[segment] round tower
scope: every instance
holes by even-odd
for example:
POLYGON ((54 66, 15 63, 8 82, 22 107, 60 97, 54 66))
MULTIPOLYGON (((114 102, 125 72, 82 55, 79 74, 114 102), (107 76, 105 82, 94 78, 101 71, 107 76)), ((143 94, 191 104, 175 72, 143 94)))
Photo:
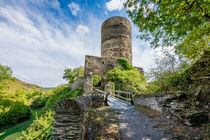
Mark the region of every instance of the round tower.
POLYGON ((112 17, 108 19, 102 24, 101 33, 101 56, 104 57, 115 57, 117 58, 122 57, 128 59, 131 64, 132 64, 132 48, 131 29, 131 25, 128 19, 127 19, 123 17, 115 16, 117 17, 112 17))

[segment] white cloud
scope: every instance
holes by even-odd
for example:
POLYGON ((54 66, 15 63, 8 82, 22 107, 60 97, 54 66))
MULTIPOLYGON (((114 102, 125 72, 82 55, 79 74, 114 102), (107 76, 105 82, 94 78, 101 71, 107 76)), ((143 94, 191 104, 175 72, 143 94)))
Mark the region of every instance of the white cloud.
MULTIPOLYGON (((70 67, 72 68, 84 65, 84 61, 85 55, 89 55, 100 56, 100 35, 102 20, 89 13, 85 23, 78 23, 66 21, 59 18, 55 18, 50 16, 46 18, 41 12, 34 11, 27 7, 23 8, 16 5, 15 6, 0 4, 0 63, 6 65, 11 66, 15 76, 26 82, 37 84, 41 86, 55 86, 67 82, 62 79, 63 72, 65 68, 70 67)), ((148 44, 138 39, 134 36, 133 39, 133 64, 136 66, 143 67, 145 71, 153 64, 152 59, 154 53, 154 50, 149 47, 148 44)), ((132 28, 134 35, 136 35, 138 31, 132 24, 133 28, 132 28)), ((55 7, 59 8, 59 4, 55 7)))
POLYGON ((89 32, 89 28, 86 26, 82 25, 78 25, 77 30, 75 31, 80 32, 89 32))
POLYGON ((80 10, 80 6, 77 4, 73 2, 68 5, 68 6, 72 14, 72 15, 76 16, 78 11, 80 10))
POLYGON ((123 4, 124 2, 125 4, 126 0, 111 0, 105 3, 105 5, 107 10, 111 11, 118 10, 119 11, 124 7, 123 4))
POLYGON ((95 17, 90 15, 88 20, 92 28, 90 31, 89 26, 79 25, 74 28, 74 23, 65 22, 65 21, 53 18, 53 24, 47 20, 41 15, 37 13, 33 15, 34 17, 27 16, 27 11, 23 11, 19 9, 12 7, 8 6, 0 7, 0 50, 0 63, 6 65, 11 66, 15 76, 26 82, 37 84, 41 86, 57 86, 58 84, 67 83, 62 78, 63 72, 65 68, 70 67, 72 68, 84 65, 84 58, 86 54, 93 55, 99 55, 100 51, 100 26, 102 22, 95 17), (56 27, 59 25, 59 28, 56 27), (1 20, 2 18, 5 20, 1 20), (80 33, 82 32, 86 34, 80 33), (32 18, 33 20, 29 19, 32 18), (34 19, 36 22, 35 24, 34 19))

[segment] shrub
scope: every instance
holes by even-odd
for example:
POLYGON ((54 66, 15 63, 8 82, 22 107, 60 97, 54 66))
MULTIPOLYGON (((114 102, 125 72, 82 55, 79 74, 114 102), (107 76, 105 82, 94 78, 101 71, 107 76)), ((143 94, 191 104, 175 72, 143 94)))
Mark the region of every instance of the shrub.
POLYGON ((94 74, 93 77, 93 85, 96 86, 101 82, 101 76, 97 74, 94 74))
POLYGON ((29 106, 24 103, 25 102, 24 99, 19 99, 21 98, 16 99, 8 98, 2 98, 0 101, 0 126, 2 126, 6 124, 10 124, 15 123, 20 120, 27 119, 29 119, 31 114, 31 110, 29 106))
POLYGON ((68 85, 63 85, 61 86, 60 86, 52 90, 52 92, 48 100, 47 101, 45 106, 44 109, 45 110, 53 109, 56 104, 61 100, 65 98, 74 97, 76 97, 82 95, 84 93, 83 89, 77 89, 71 90, 68 85))
POLYGON ((131 91, 135 93, 138 93, 144 89, 144 84, 146 83, 146 79, 145 79, 144 75, 143 75, 137 70, 135 68, 130 70, 122 70, 118 67, 115 67, 114 69, 107 72, 105 76, 106 76, 106 80, 107 82, 110 81, 115 83, 115 88, 116 90, 131 91))
POLYGON ((50 110, 45 113, 45 114, 40 116, 39 118, 37 117, 30 126, 27 130, 28 131, 24 131, 23 130, 22 135, 24 135, 19 138, 26 140, 41 139, 40 140, 49 138, 50 135, 52 131, 52 127, 51 127, 53 122, 53 118, 54 112, 50 110))
POLYGON ((130 64, 128 60, 124 58, 118 58, 117 62, 118 60, 118 64, 120 64, 123 70, 131 70, 135 68, 130 64))

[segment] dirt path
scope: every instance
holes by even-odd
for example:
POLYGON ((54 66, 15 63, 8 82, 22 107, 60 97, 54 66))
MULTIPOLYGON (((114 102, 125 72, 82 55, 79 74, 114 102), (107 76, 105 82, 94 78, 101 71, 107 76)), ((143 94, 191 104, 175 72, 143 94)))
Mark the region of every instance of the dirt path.
POLYGON ((109 104, 112 109, 114 109, 117 114, 117 116, 119 120, 120 126, 120 130, 121 136, 123 140, 168 140, 168 137, 165 133, 164 135, 164 130, 154 127, 157 126, 157 123, 155 122, 150 118, 146 116, 137 110, 135 107, 122 102, 114 98, 110 97, 109 98, 109 104))

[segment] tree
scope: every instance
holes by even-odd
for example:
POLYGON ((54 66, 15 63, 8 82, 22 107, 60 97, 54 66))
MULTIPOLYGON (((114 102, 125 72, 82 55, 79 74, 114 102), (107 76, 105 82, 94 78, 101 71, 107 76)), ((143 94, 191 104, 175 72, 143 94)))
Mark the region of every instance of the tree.
POLYGON ((6 79, 10 77, 11 77, 12 73, 12 71, 10 67, 6 66, 4 66, 0 64, 0 81, 4 79, 6 79))
MULTIPOLYGON (((168 82, 169 77, 173 76, 173 75, 182 71, 189 66, 189 61, 186 59, 182 57, 179 57, 173 53, 173 50, 163 49, 161 50, 161 54, 160 56, 156 56, 154 60, 155 64, 148 72, 147 75, 146 73, 148 79, 150 82, 147 87, 150 91, 152 87, 152 91, 164 90, 165 87, 166 89, 167 80, 168 82)), ((151 92, 147 90, 146 92, 151 92)))
POLYGON ((134 24, 138 26, 140 34, 137 38, 143 39, 150 42, 150 45, 155 48, 161 46, 174 46, 176 49, 176 53, 183 54, 187 57, 193 59, 200 55, 200 53, 207 49, 209 39, 210 27, 209 20, 210 22, 210 13, 209 15, 210 8, 210 4, 209 0, 129 0, 123 5, 128 9, 127 11, 134 24))
POLYGON ((84 75, 84 71, 83 67, 79 67, 77 68, 73 68, 75 69, 68 68, 64 70, 64 71, 63 79, 67 79, 65 80, 69 81, 70 85, 71 84, 78 78, 83 76, 84 75))

